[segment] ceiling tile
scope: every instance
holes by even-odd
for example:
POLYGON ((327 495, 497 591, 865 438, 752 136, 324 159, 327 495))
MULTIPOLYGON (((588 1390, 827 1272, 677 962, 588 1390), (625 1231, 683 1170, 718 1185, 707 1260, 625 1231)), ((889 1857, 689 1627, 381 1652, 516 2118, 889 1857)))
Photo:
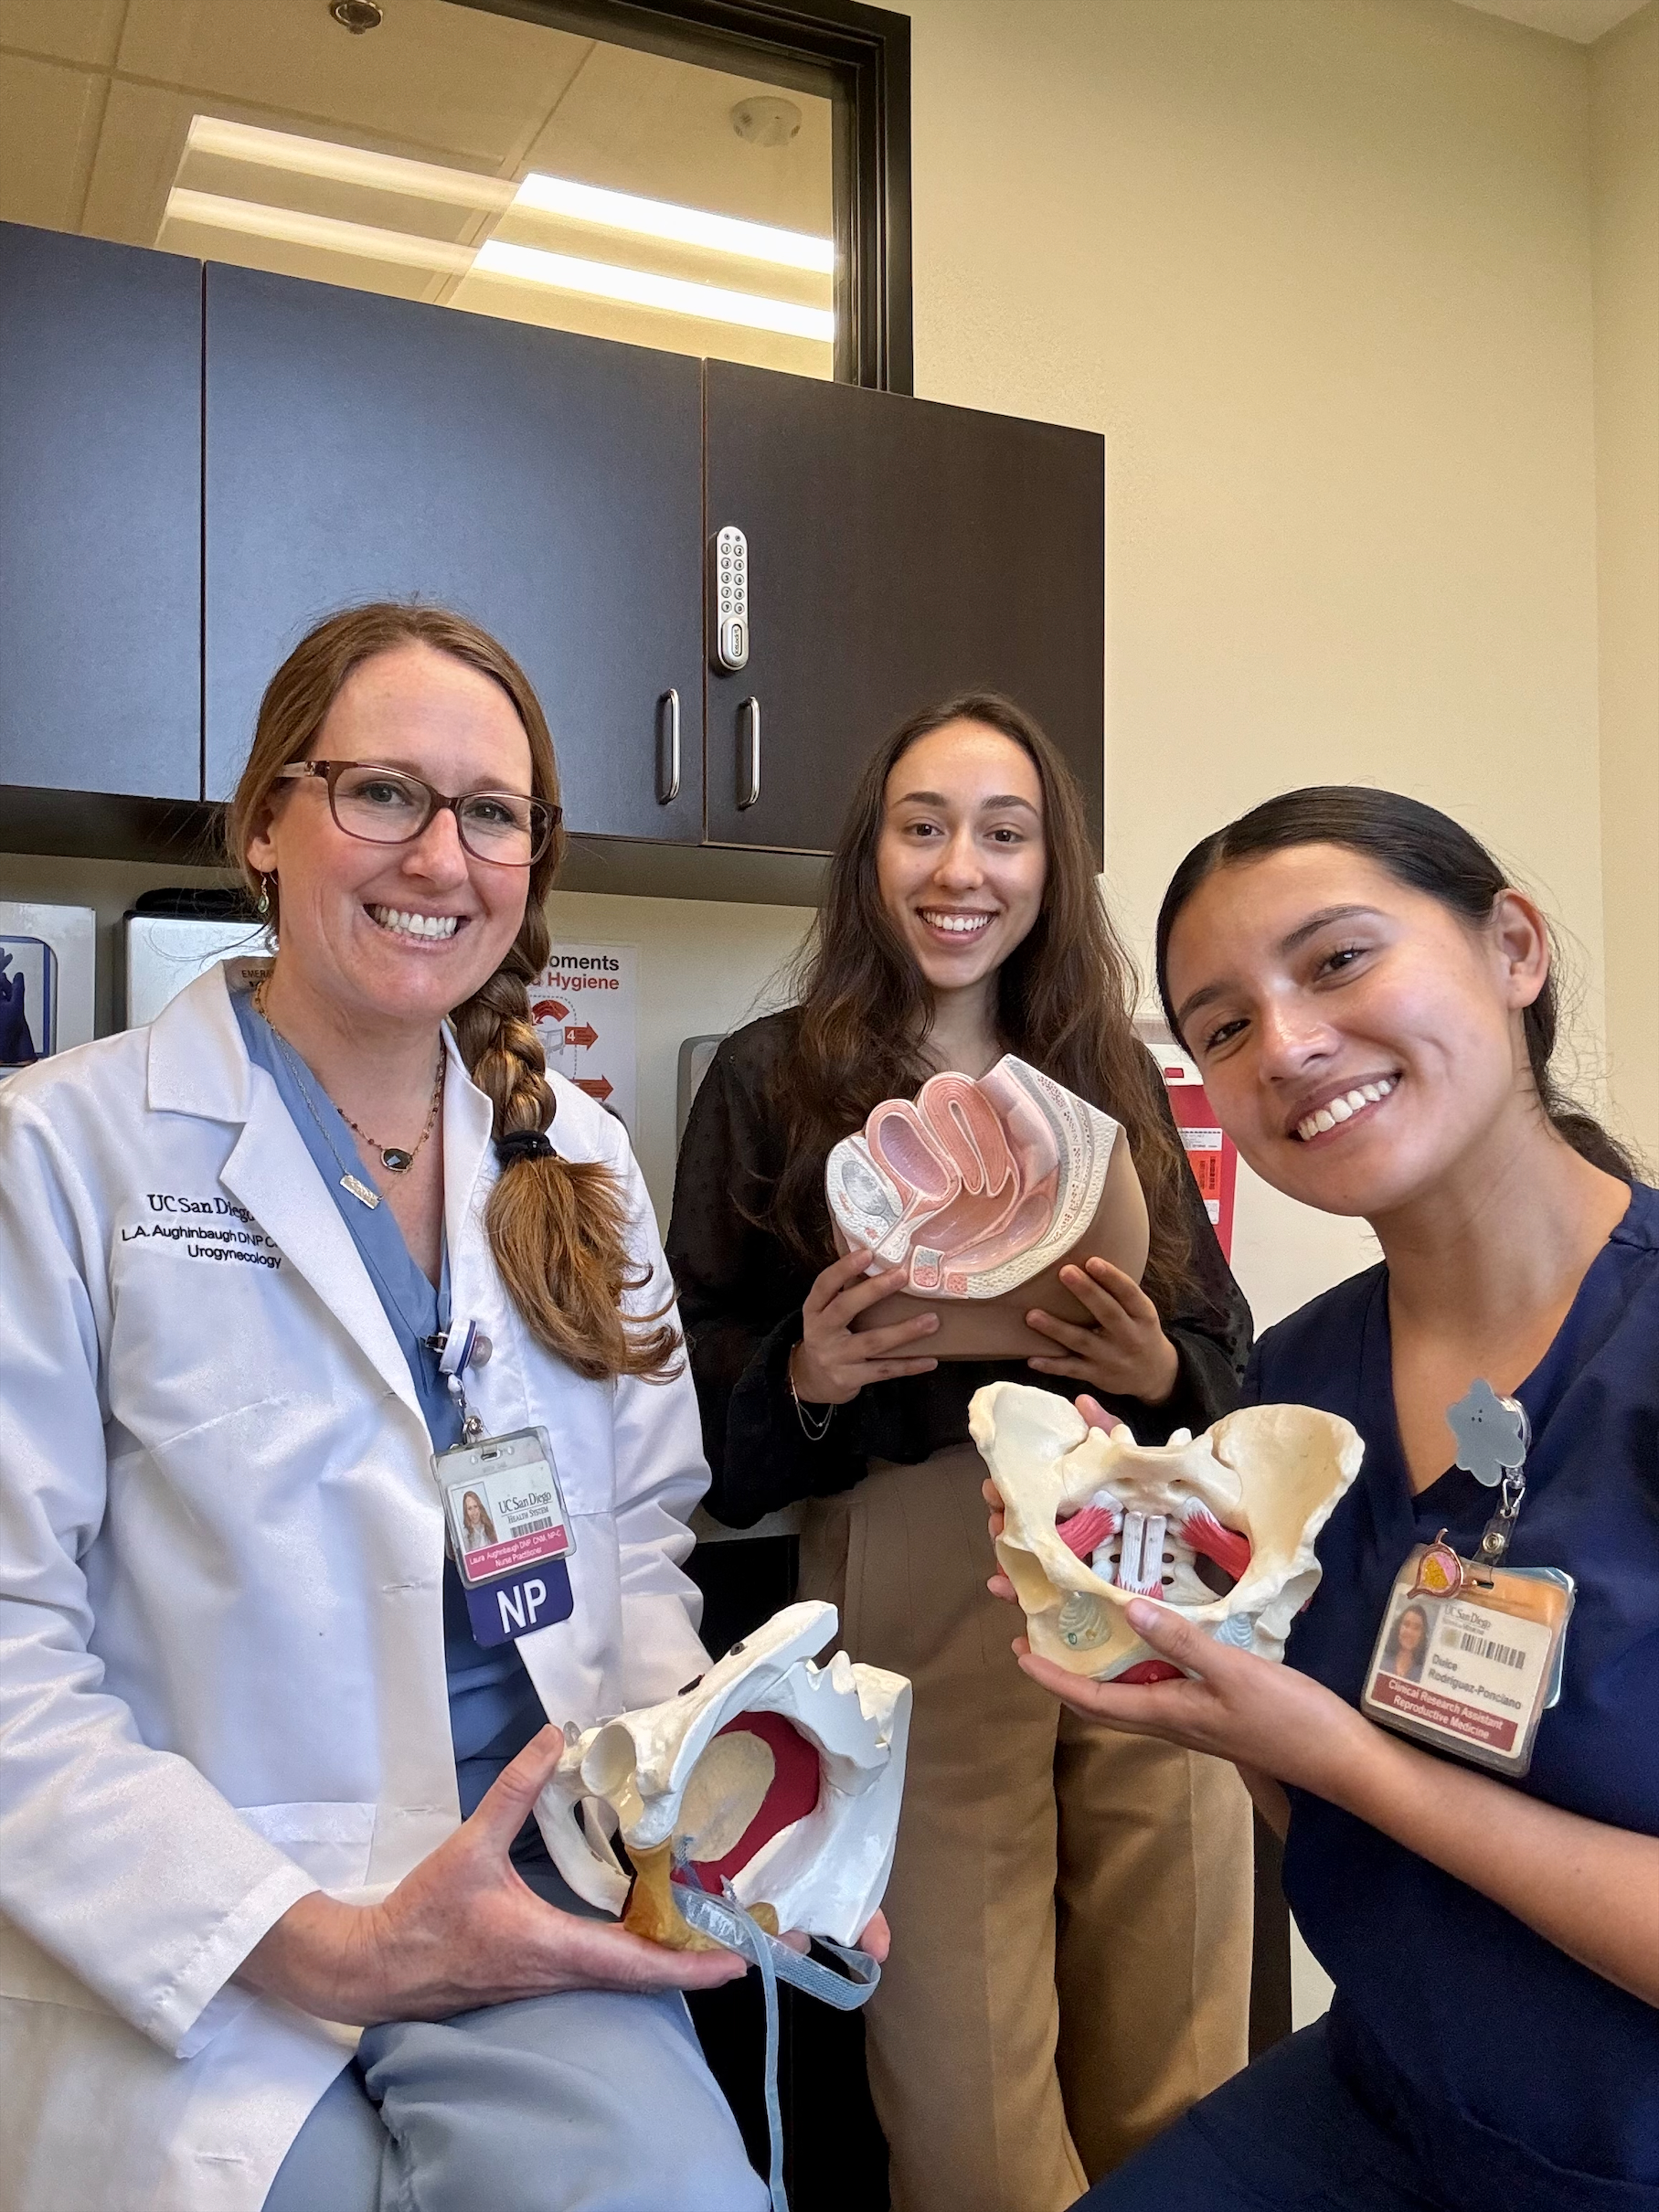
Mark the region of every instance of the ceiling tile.
POLYGON ((595 49, 524 159, 523 167, 825 237, 833 230, 832 110, 830 101, 616 46, 600 45, 595 49), (787 97, 802 112, 801 132, 786 145, 768 148, 739 138, 730 121, 733 106, 753 95, 787 97))
POLYGON ((225 99, 345 127, 358 140, 426 158, 456 157, 500 171, 551 109, 584 58, 591 41, 443 0, 396 0, 377 30, 356 37, 335 24, 322 0, 131 0, 118 58, 122 72, 194 90, 218 110, 225 99))
POLYGON ((48 58, 108 66, 114 58, 127 0, 0 0, 0 46, 48 58))
POLYGON ((102 74, 11 55, 0 55, 0 218, 57 229, 79 229, 83 195, 108 81, 102 74))

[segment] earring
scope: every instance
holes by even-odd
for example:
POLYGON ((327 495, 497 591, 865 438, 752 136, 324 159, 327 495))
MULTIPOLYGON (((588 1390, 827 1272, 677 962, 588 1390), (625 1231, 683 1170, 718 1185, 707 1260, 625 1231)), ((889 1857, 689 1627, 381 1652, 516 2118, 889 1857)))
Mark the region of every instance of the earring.
POLYGON ((261 875, 261 886, 256 910, 261 920, 267 919, 271 911, 271 900, 268 884, 275 878, 261 875))

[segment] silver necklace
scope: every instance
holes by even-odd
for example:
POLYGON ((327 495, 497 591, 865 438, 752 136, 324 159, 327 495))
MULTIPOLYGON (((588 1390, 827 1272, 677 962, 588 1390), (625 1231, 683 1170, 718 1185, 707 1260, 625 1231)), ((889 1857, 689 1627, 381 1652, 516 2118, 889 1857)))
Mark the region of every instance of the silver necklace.
MULTIPOLYGON (((334 1139, 334 1132, 316 1110, 316 1102, 312 1098, 312 1086, 316 1080, 290 1043, 259 1003, 263 988, 261 984, 261 991, 254 991, 254 1011, 276 1041, 276 1048, 294 1074, 294 1085, 305 1101, 305 1109, 316 1124, 316 1130, 334 1156, 334 1165, 341 1169, 341 1190, 348 1190, 360 1206, 367 1206, 371 1213, 380 1201, 380 1193, 364 1181, 360 1175, 355 1175, 341 1158, 341 1149, 334 1139)), ((438 1084, 442 1090, 442 1050, 438 1060, 438 1084)), ((341 1112, 341 1109, 329 1100, 335 1112, 341 1112)))
MULTIPOLYGON (((363 1129, 331 1099, 331 1103, 355 1134, 378 1154, 383 1169, 398 1175, 408 1172, 435 1127, 442 1095, 446 1065, 445 1053, 440 1041, 432 1093, 425 1125, 412 1148, 385 1145, 363 1129)), ((285 1038, 271 1021, 264 1003, 271 975, 264 975, 252 992, 252 1005, 293 1065, 296 1059, 285 1038)), ((348 1177, 345 1186, 361 1198, 366 1187, 356 1177, 348 1177)), ((378 1196, 368 1202, 378 1204, 378 1196)))

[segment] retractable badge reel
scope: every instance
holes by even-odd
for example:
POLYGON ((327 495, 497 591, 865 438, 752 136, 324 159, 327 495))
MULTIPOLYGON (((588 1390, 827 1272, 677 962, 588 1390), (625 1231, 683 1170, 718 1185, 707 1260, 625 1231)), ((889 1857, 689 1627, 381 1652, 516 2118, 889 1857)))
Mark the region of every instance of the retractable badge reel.
POLYGON ((1459 1446, 1456 1465, 1500 1494, 1473 1560, 1462 1558, 1442 1528, 1433 1544, 1415 1546, 1396 1579, 1367 1672, 1361 1710, 1380 1724, 1508 1777, 1519 1778, 1528 1771, 1539 1719, 1559 1697, 1566 1632, 1577 1592, 1573 1578, 1559 1569, 1505 1566, 1526 1494, 1525 1461, 1531 1440, 1529 1420, 1519 1400, 1500 1397, 1481 1378, 1447 1415, 1459 1446))
POLYGON ((568 1619, 574 1609, 567 1559, 575 1545, 547 1431, 540 1425, 490 1437, 466 1398, 463 1377, 487 1364, 493 1346, 471 1320, 428 1342, 463 1420, 463 1442, 431 1460, 445 1514, 449 1548, 464 1590, 474 1640, 483 1647, 495 1646, 568 1619))

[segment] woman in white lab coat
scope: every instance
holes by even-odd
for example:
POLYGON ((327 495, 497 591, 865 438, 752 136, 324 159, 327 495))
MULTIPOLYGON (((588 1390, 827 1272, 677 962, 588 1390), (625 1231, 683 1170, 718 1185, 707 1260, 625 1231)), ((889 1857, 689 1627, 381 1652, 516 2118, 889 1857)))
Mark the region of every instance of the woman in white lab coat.
POLYGON ((543 903, 558 856, 558 780, 545 719, 517 665, 473 625, 432 610, 372 606, 331 618, 273 678, 229 824, 282 947, 251 999, 235 965, 203 976, 151 1026, 40 1063, 0 1092, 0 1595, 6 1784, 0 1835, 0 2207, 5 2211, 364 2212, 417 2185, 421 2206, 739 2207, 765 2201, 676 1994, 740 1973, 733 1956, 670 1954, 590 1917, 554 1876, 529 1813, 562 1744, 557 1728, 665 1696, 703 1670, 686 1519, 707 1479, 650 1205, 620 1123, 544 1067, 525 992, 548 952, 543 903), (514 1642, 479 1644, 446 1546, 432 1450, 459 1439, 441 1346, 473 1323, 494 1351, 462 1384, 486 1433, 547 1430, 575 1549, 515 1594, 549 1617, 514 1642))

